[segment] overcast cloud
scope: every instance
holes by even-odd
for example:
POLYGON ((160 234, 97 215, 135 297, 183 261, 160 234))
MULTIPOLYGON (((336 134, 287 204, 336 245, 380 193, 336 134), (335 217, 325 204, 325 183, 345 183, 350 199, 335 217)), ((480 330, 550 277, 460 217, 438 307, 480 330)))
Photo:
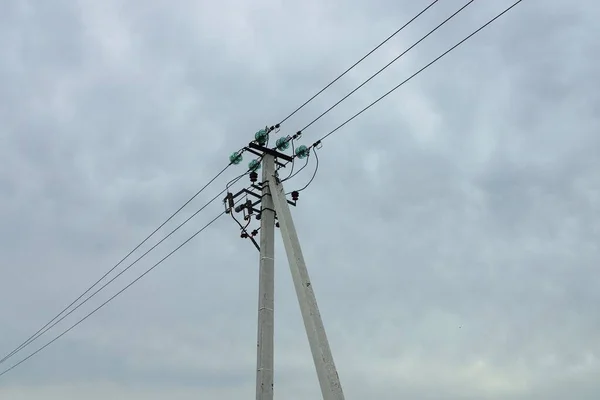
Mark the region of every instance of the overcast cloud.
MULTIPOLYGON (((516 400, 600 399, 600 273, 599 223, 600 203, 600 5, 595 1, 526 0, 514 10, 324 142, 318 175, 293 213, 347 399, 516 400)), ((257 129, 277 122, 424 7, 426 2, 382 0, 361 1, 179 0, 5 0, 0 13, 0 353, 4 356, 74 299, 227 164, 227 156, 248 142, 257 129)), ((144 279, 56 343, 0 379, 1 400, 241 399, 254 397, 258 255, 229 218, 221 219, 144 279)), ((465 11, 304 133, 303 143, 309 145, 513 2, 476 0, 465 11)), ((281 240, 277 237, 275 397, 296 400, 321 397, 281 240)), ((445 0, 282 126, 282 134, 292 134, 465 3, 460 0, 445 0)), ((223 209, 217 201, 125 275, 49 333, 56 335, 136 277, 223 209)), ((196 210, 245 168, 232 168, 170 223, 162 235, 196 210)), ((9 367, 54 336, 48 334, 0 367, 9 367)), ((303 186, 315 165, 311 164, 287 189, 303 186)))

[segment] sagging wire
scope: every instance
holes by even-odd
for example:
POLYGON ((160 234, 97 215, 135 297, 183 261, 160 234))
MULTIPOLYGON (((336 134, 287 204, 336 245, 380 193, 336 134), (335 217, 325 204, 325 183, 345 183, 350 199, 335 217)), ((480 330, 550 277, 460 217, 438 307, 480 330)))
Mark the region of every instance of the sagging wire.
MULTIPOLYGON (((230 191, 228 190, 243 177, 246 175, 250 174, 252 171, 249 170, 247 171, 228 182, 226 186, 226 191, 230 191)), ((262 156, 257 159, 258 163, 262 162, 263 157, 264 159, 264 153, 262 156)))
MULTIPOLYGON (((295 177, 296 176, 304 169, 308 166, 310 158, 310 155, 306 157, 306 159, 305 164, 297 171, 281 181, 284 182, 295 177)), ((295 156, 294 159, 296 158, 295 156)))
POLYGON ((249 216, 246 219, 246 215, 245 218, 248 222, 244 225, 235 217, 233 212, 230 213, 230 214, 232 218, 239 226, 242 232, 241 237, 250 239, 255 247, 260 251, 260 248, 254 237, 258 232, 258 230, 254 230, 253 232, 249 233, 248 233, 247 229, 250 224, 252 220, 249 216))
MULTIPOLYGON (((230 192, 228 194, 224 201, 226 209, 224 212, 230 214, 232 218, 241 229, 241 238, 245 239, 246 238, 250 239, 259 252, 260 248, 254 237, 258 234, 258 230, 256 229, 249 233, 248 228, 252 221, 252 203, 249 199, 247 194, 243 197, 238 199, 234 202, 230 192), (243 210, 244 220, 247 221, 245 225, 243 224, 235 217, 234 213, 240 211, 238 210, 243 210), (244 199, 246 205, 239 208, 240 209, 233 207, 242 201, 244 199), (246 208, 248 208, 248 214, 246 214, 246 208), (229 208, 227 208, 227 203, 229 203, 229 208)), ((252 185, 245 188, 246 191, 250 189, 254 186, 252 185)), ((243 176, 250 173, 252 171, 247 171, 243 176)), ((238 180, 242 177, 238 177, 237 180, 238 180)))
MULTIPOLYGON (((249 173, 249 171, 247 171, 242 174, 236 177, 229 181, 226 185, 226 190, 229 191, 229 188, 239 181, 242 177, 249 173)), ((242 149, 237 152, 238 155, 242 155, 245 151, 245 149, 242 149)))
POLYGON ((292 159, 290 172, 287 178, 286 178, 282 180, 283 182, 291 178, 293 175, 295 164, 295 140, 293 139, 291 140, 292 154, 292 159))
POLYGON ((232 186, 244 176, 249 173, 247 172, 246 172, 242 174, 229 181, 226 185, 226 189, 228 192, 231 186, 232 186))
MULTIPOLYGON (((305 186, 300 189, 289 192, 285 195, 293 194, 296 198, 298 193, 304 190, 312 183, 315 178, 319 168, 319 159, 317 153, 317 149, 321 149, 322 145, 321 141, 319 140, 309 147, 309 151, 310 149, 314 155, 315 159, 315 169, 312 176, 309 181, 305 186)), ((311 153, 307 153, 306 162, 304 166, 294 174, 294 176, 303 170, 308 165, 311 153)))
MULTIPOLYGON (((315 169, 311 178, 307 184, 303 187, 295 191, 300 192, 304 190, 312 183, 315 178, 319 168, 319 159, 317 154, 316 147, 312 147, 312 150, 315 158, 316 166, 315 164, 315 169)), ((308 156, 307 159, 309 158, 308 156)))
POLYGON ((279 124, 283 124, 285 122, 318 96, 344 76, 373 53, 394 37, 423 14, 429 9, 436 4, 440 0, 435 0, 431 3, 411 19, 380 43, 347 69, 310 98, 308 100, 298 107, 290 114, 282 120, 279 124))

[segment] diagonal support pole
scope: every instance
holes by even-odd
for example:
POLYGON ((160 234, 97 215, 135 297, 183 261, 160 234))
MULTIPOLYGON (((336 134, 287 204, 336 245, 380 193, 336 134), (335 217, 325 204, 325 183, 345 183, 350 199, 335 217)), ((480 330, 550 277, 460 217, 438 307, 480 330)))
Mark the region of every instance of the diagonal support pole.
POLYGON ((300 246, 299 241, 283 186, 273 173, 268 179, 271 195, 278 218, 281 233, 302 315, 321 389, 323 400, 345 400, 337 371, 317 304, 316 299, 300 246))

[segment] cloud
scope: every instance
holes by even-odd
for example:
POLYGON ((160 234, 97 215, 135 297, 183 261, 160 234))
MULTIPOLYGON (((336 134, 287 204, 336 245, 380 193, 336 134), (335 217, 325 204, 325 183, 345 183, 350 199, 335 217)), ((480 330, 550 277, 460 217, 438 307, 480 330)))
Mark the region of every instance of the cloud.
MULTIPOLYGON (((510 399, 598 398, 599 321, 593 305, 598 303, 598 214, 600 210, 598 140, 598 40, 593 27, 600 8, 591 1, 570 4, 529 0, 322 143, 317 177, 293 211, 315 290, 347 398, 510 399)), ((422 8, 416 3, 381 0, 350 6, 341 2, 202 2, 87 1, 42 3, 9 1, 0 17, 0 279, 0 350, 8 353, 111 267, 226 164, 228 155, 248 142, 256 130, 276 123, 422 8)), ((31 360, 0 379, 0 397, 21 400, 43 397, 67 399, 237 398, 254 395, 258 256, 251 244, 240 240, 234 222, 224 217, 112 303, 31 360)), ((466 11, 304 132, 302 143, 311 144, 510 4, 474 2, 466 11)), ((280 238, 276 241, 276 396, 291 399, 318 397, 320 392, 280 238)), ((438 5, 282 126, 282 135, 297 131, 464 3, 452 0, 438 5)), ((215 202, 112 285, 50 332, 56 335, 143 272, 223 209, 215 202)), ((161 231, 163 235, 205 203, 243 170, 239 167, 228 172, 161 231)), ((311 178, 315 158, 286 189, 300 188, 311 178)), ((49 336, 1 366, 7 366, 42 345, 49 336)))

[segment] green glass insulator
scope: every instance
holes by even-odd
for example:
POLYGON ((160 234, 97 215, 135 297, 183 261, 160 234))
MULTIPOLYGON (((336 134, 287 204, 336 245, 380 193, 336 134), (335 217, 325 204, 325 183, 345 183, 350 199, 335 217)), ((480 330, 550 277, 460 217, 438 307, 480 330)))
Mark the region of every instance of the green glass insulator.
POLYGON ((310 150, 304 145, 302 145, 298 147, 295 152, 297 158, 298 157, 300 159, 306 158, 309 154, 310 150))
POLYGON ((255 160, 250 161, 248 165, 248 169, 253 172, 258 170, 259 169, 261 165, 259 160, 253 159, 255 160))
POLYGON ((240 164, 238 163, 242 162, 243 158, 242 154, 238 152, 233 152, 229 157, 230 162, 235 165, 240 164))
POLYGON ((255 133, 255 138, 256 142, 260 145, 263 145, 267 143, 268 139, 268 132, 264 129, 262 129, 255 133))
POLYGON ((276 140, 276 146, 279 151, 283 151, 289 148, 290 143, 289 142, 288 137, 282 137, 276 140))

